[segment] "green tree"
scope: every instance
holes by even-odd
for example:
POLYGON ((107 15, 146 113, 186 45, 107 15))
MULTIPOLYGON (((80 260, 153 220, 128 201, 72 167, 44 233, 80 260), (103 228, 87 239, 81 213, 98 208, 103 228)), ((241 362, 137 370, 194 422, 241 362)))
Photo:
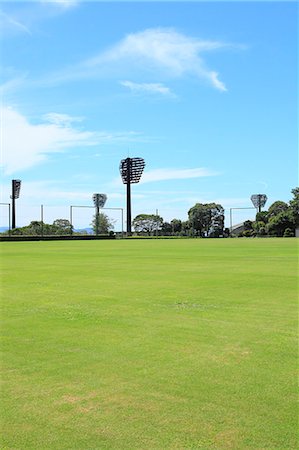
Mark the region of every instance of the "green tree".
POLYGON ((224 208, 220 204, 212 203, 205 204, 197 203, 188 212, 189 222, 192 229, 195 235, 206 236, 212 236, 216 237, 223 234, 224 222, 224 208))
POLYGON ((266 234, 265 227, 265 222, 256 220, 256 221, 252 223, 252 227, 255 234, 260 235, 264 235, 266 234))
POLYGON ((239 236, 242 237, 253 237, 255 235, 254 230, 252 230, 246 229, 248 230, 243 230, 245 231, 241 232, 239 236))
POLYGON ((107 234, 114 229, 114 221, 110 219, 107 215, 103 213, 99 213, 98 216, 96 213, 94 216, 91 225, 94 233, 97 234, 107 234))
POLYGON ((148 235, 152 235, 153 233, 162 229, 163 222, 163 218, 158 215, 150 214, 139 214, 134 218, 133 222, 133 226, 136 232, 141 233, 147 233, 148 235))
POLYGON ((268 211, 261 211, 256 214, 256 221, 259 222, 263 222, 265 225, 268 221, 268 211))
POLYGON ((244 229, 245 231, 252 230, 253 230, 253 222, 251 220, 247 220, 243 222, 244 229))
POLYGON ((180 233, 182 230, 182 221, 178 219, 176 219, 175 218, 171 220, 172 230, 173 233, 180 233))
POLYGON ((272 217, 276 216, 280 213, 288 210, 289 207, 288 204, 282 201, 278 200, 279 201, 275 201, 269 208, 268 211, 268 215, 269 219, 272 217))
POLYGON ((54 219, 53 226, 54 230, 52 231, 56 230, 55 234, 59 234, 64 235, 71 234, 73 230, 73 226, 71 224, 69 220, 65 219, 56 219, 55 221, 54 219))
POLYGON ((56 234, 56 227, 53 227, 53 225, 47 224, 41 221, 31 221, 29 225, 11 230, 11 234, 14 235, 21 235, 34 236, 51 235, 56 234))
POLYGON ((167 236, 173 234, 173 228, 171 224, 172 223, 167 222, 163 222, 161 229, 161 231, 162 235, 167 236))
POLYGON ((299 187, 296 187, 291 191, 293 195, 293 199, 289 202, 290 207, 294 220, 295 226, 299 226, 299 187))
POLYGON ((187 236, 192 235, 192 233, 191 226, 189 220, 185 221, 182 221, 181 226, 181 230, 180 235, 183 236, 187 236))
POLYGON ((286 228, 284 232, 283 237, 293 237, 294 235, 294 233, 290 228, 286 228))
POLYGON ((38 235, 42 234, 43 229, 45 224, 41 221, 31 221, 31 222, 28 227, 24 227, 24 231, 31 235, 38 235))
POLYGON ((289 228, 293 231, 295 230, 295 219, 292 211, 290 209, 286 211, 282 211, 278 214, 270 218, 269 222, 266 226, 266 230, 270 235, 279 236, 283 236, 286 229, 289 228))

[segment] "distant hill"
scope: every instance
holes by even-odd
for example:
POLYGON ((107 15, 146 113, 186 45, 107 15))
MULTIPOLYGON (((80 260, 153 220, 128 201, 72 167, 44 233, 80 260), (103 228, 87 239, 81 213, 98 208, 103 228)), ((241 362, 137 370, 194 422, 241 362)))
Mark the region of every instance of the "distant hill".
POLYGON ((93 234, 93 229, 91 228, 84 228, 82 229, 74 229, 74 232, 82 233, 93 234))

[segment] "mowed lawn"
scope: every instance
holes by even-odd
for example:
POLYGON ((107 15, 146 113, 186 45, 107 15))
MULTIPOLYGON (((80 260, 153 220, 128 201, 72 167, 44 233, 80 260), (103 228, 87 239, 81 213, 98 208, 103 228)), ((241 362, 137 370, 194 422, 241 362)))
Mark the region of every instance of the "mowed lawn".
POLYGON ((298 298, 297 269, 297 241, 293 238, 278 239, 226 239, 79 241, 71 242, 1 242, 1 330, 3 335, 1 410, 2 439, 0 449, 87 449, 255 449, 297 449, 297 302, 298 298))

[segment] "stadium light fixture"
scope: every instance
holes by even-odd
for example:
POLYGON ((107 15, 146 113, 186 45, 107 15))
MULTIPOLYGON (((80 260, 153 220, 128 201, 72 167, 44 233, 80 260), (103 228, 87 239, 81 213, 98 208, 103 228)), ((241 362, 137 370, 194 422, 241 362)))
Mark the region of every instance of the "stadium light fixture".
POLYGON ((103 208, 105 204, 107 199, 107 195, 105 194, 94 193, 92 198, 93 198, 94 205, 96 210, 95 225, 96 223, 96 235, 100 234, 99 233, 99 212, 100 208, 103 208))
POLYGON ((254 206, 258 211, 259 212, 261 212, 261 208, 266 204, 267 200, 267 196, 264 194, 254 194, 251 196, 251 200, 254 206))
POLYGON ((107 200, 107 195, 105 194, 99 194, 95 193, 94 195, 93 193, 93 201, 96 208, 103 208, 107 200))
POLYGON ((123 183, 127 185, 127 234, 130 235, 131 233, 131 183, 138 183, 140 180, 145 166, 145 162, 143 158, 136 157, 134 158, 129 158, 121 160, 119 169, 123 183))
POLYGON ((10 197, 12 200, 12 229, 15 229, 16 227, 16 219, 15 204, 15 200, 19 198, 21 186, 21 180, 17 179, 13 179, 15 180, 12 180, 12 194, 10 197))

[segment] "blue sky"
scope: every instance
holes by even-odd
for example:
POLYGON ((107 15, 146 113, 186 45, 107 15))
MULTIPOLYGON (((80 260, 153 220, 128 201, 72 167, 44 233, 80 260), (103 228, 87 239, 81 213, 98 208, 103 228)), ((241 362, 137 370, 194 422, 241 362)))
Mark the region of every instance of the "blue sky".
MULTIPOLYGON (((225 207, 228 227, 230 208, 251 207, 250 194, 263 193, 268 196, 268 206, 277 199, 288 201, 291 197, 290 190, 298 184, 297 135, 297 2, 127 2, 41 1, 31 2, 2 2, 0 18, 2 23, 1 50, 1 115, 2 119, 1 160, 2 173, 1 202, 9 202, 12 178, 22 179, 21 195, 17 203, 17 225, 23 225, 40 218, 40 204, 44 205, 44 221, 50 222, 57 218, 69 218, 69 205, 92 205, 92 193, 107 193, 107 208, 125 208, 125 189, 119 174, 119 161, 128 156, 145 158, 146 166, 142 181, 132 187, 132 215, 158 212, 166 221, 174 218, 187 219, 187 211, 197 202, 219 202, 225 207)), ((89 226, 93 209, 76 209, 74 226, 89 226)), ((252 210, 234 210, 234 222, 255 216, 252 210)), ((3 206, 0 226, 7 225, 7 208, 3 206)), ((116 227, 120 227, 120 213, 110 211, 118 221, 116 227)))

